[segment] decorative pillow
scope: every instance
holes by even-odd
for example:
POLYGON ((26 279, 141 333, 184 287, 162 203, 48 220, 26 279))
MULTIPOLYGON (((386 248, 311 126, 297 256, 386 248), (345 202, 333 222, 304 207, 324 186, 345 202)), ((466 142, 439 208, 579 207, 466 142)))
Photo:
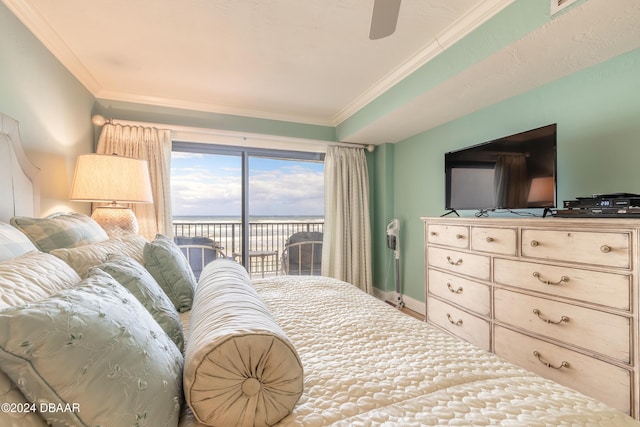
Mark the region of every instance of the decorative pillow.
POLYGON ((5 404, 14 405, 15 411, 0 411, 0 426, 5 427, 50 427, 38 412, 30 411, 33 408, 32 403, 27 401, 22 393, 3 372, 0 372, 0 403, 5 404), (16 411, 19 408, 27 408, 29 411, 16 411))
MULTIPOLYGON (((0 309, 46 298, 60 290, 72 287, 80 281, 80 277, 69 266, 59 259, 51 255, 37 251, 28 253, 14 259, 0 262, 0 309)), ((42 417, 38 413, 30 412, 9 412, 1 411, 0 416, 0 425, 8 427, 43 427, 47 425, 42 417)), ((0 402, 19 405, 23 408, 29 408, 27 400, 22 393, 3 372, 0 372, 0 402)), ((23 235, 13 227, 9 226, 17 233, 23 235)))
POLYGON ((182 327, 178 313, 172 303, 149 272, 138 262, 127 256, 113 255, 108 258, 107 262, 95 267, 109 274, 119 283, 130 291, 142 304, 172 340, 181 351, 183 351, 184 339, 182 327))
POLYGON ((98 223, 88 216, 80 213, 56 213, 44 218, 14 217, 10 219, 10 223, 24 233, 35 245, 39 249, 44 252, 49 252, 52 250, 60 248, 71 248, 103 241, 108 239, 107 233, 102 229, 98 223))
POLYGON ((0 312, 0 367, 32 402, 63 409, 41 413, 52 425, 93 426, 132 425, 177 426, 180 411, 183 357, 175 345, 132 294, 104 272, 97 271, 75 288, 64 290, 42 301, 6 309, 0 312))
POLYGON ((37 249, 25 234, 24 234, 14 227, 7 223, 0 222, 0 261, 8 260, 32 251, 37 251, 37 249))
POLYGON ((183 312, 191 309, 194 290, 196 286, 196 279, 185 257, 179 248, 172 240, 165 236, 158 234, 152 242, 148 242, 144 248, 144 265, 165 292, 178 311, 183 312))
POLYGON ((0 309, 44 299, 61 290, 75 286, 81 279, 75 271, 63 261, 52 255, 42 252, 31 252, 14 259, 0 262, 0 309))
POLYGON ((109 255, 118 254, 128 256, 141 263, 143 262, 143 251, 144 247, 147 242, 142 236, 134 235, 130 235, 125 237, 118 237, 97 243, 74 248, 52 250, 50 253, 60 258, 68 264, 82 277, 86 277, 91 268, 107 261, 109 255))
POLYGON ((209 264, 204 269, 196 291, 191 316, 190 332, 185 355, 184 386, 185 397, 193 413, 199 422, 213 426, 227 426, 238 425, 261 426, 273 425, 290 413, 303 392, 303 368, 295 348, 275 321, 251 284, 248 275, 241 265, 229 260, 219 259, 209 264))

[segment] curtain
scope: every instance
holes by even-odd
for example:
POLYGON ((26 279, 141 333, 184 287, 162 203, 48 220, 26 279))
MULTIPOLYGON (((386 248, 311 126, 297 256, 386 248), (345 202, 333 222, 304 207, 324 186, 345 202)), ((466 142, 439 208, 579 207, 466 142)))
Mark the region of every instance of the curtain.
POLYGON ((499 155, 496 163, 494 179, 496 206, 502 208, 523 208, 527 207, 527 168, 525 155, 519 154, 505 154, 499 155))
POLYGON ((371 236, 369 212, 369 184, 368 173, 364 150, 356 148, 330 146, 325 157, 325 220, 323 240, 322 265, 321 270, 323 275, 333 277, 354 284, 368 293, 372 292, 371 263, 371 236))
POLYGON ((150 204, 131 204, 139 224, 139 234, 150 240, 158 233, 173 237, 170 191, 171 131, 135 126, 125 126, 117 124, 105 124, 100 135, 96 152, 100 154, 115 154, 123 156, 147 160, 149 167, 154 203, 150 204))

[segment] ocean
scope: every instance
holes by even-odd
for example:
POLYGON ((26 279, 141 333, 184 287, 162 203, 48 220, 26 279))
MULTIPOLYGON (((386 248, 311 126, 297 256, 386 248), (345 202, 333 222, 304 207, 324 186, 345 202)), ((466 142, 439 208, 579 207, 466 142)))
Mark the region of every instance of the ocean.
MULTIPOLYGON (((299 215, 277 216, 254 216, 250 215, 249 218, 250 223, 313 223, 324 222, 324 215, 299 215)), ((240 216, 173 216, 173 223, 180 223, 241 223, 241 219, 240 216)))

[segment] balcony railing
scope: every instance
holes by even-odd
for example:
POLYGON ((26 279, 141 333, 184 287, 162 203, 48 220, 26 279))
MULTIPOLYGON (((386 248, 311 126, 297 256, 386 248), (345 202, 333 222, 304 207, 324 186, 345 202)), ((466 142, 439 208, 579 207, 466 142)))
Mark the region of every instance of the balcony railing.
MULTIPOLYGON (((281 255, 288 237, 297 232, 306 231, 323 231, 324 221, 295 221, 289 220, 268 222, 258 221, 249 223, 249 251, 254 253, 263 252, 271 253, 265 256, 250 256, 250 275, 272 275, 279 274, 281 267, 281 255)), ((226 257, 233 258, 240 262, 242 251, 242 224, 238 222, 201 222, 173 221, 174 236, 194 237, 198 236, 207 237, 213 240, 222 250, 226 257)))

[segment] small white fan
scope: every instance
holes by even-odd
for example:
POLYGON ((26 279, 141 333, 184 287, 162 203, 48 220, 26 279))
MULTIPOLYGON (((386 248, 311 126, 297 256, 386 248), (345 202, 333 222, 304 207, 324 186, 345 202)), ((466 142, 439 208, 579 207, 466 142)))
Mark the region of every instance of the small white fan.
POLYGON ((396 303, 399 308, 406 306, 402 299, 400 276, 400 244, 399 240, 400 234, 400 223, 398 219, 393 219, 388 223, 386 228, 387 240, 387 244, 390 249, 394 250, 395 266, 395 291, 397 296, 396 303))

